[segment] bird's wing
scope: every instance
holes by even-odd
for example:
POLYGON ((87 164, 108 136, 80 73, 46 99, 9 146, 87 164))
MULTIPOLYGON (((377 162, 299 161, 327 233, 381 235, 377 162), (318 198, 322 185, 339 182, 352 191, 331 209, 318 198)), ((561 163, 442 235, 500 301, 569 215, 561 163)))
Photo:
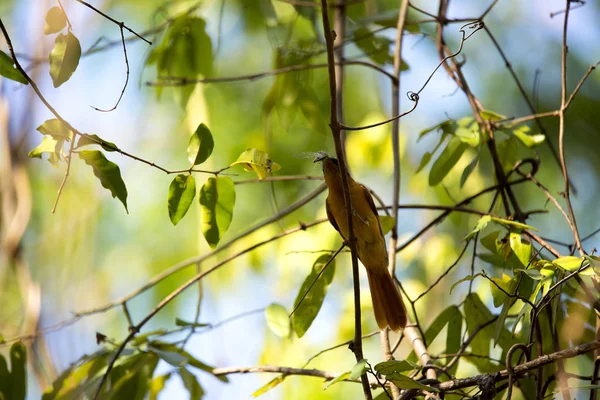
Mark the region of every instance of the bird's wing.
POLYGON ((326 201, 326 209, 327 217, 330 223, 334 228, 335 230, 339 232, 343 239, 346 240, 340 229, 336 222, 335 218, 330 208, 330 206, 329 201, 326 201))
POLYGON ((377 219, 377 224, 378 222, 380 232, 382 237, 384 236, 383 233, 380 222, 379 221, 379 217, 378 212, 371 194, 369 190, 363 185, 359 184, 361 191, 365 198, 370 208, 377 219))

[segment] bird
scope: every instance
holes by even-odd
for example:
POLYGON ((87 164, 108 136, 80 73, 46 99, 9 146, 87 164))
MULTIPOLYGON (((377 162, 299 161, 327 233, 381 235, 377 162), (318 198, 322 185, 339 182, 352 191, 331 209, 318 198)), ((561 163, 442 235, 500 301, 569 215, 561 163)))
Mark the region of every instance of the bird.
MULTIPOLYGON (((379 218, 373 199, 368 189, 347 174, 352 210, 352 222, 356 243, 357 256, 366 269, 375 318, 380 329, 384 329, 388 326, 395 331, 405 328, 407 321, 407 313, 401 296, 388 270, 388 258, 386 244, 379 218)), ((349 239, 348 220, 343 191, 342 177, 338 160, 322 152, 318 152, 313 162, 322 162, 323 173, 328 190, 328 196, 326 200, 326 209, 329 222, 340 234, 345 242, 349 239)))

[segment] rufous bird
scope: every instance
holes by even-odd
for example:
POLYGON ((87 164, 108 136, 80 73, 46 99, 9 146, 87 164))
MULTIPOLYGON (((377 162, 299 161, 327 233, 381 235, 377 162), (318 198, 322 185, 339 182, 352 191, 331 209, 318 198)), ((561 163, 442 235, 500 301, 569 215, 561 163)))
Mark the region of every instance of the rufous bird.
MULTIPOLYGON (((351 213, 357 253, 359 259, 366 269, 376 321, 380 329, 385 329, 387 325, 393 330, 403 329, 407 322, 407 313, 401 296, 388 270, 388 257, 385 238, 382 231, 378 214, 372 196, 366 187, 358 183, 348 174, 348 181, 352 208, 351 213)), ((326 201, 326 209, 329 222, 340 234, 346 242, 349 237, 349 232, 347 214, 343 192, 343 184, 338 160, 320 151, 313 162, 322 162, 324 176, 329 192, 326 201)))

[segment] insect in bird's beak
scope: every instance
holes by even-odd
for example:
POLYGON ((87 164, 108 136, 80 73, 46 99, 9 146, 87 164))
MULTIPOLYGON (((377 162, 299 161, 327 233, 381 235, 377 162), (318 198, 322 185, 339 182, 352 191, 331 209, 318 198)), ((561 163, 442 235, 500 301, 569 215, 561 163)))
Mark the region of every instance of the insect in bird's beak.
POLYGON ((317 152, 314 159, 313 163, 321 162, 327 158, 328 158, 328 154, 325 152, 317 152))

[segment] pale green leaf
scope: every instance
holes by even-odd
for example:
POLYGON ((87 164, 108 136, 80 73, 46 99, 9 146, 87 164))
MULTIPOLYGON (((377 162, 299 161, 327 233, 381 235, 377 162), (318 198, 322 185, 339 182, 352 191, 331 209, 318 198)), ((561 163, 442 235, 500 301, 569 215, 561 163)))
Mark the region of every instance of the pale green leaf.
POLYGON ((204 327, 211 326, 211 324, 209 323, 189 322, 178 318, 175 319, 175 324, 176 326, 189 327, 204 327))
POLYGON ((246 171, 254 171, 261 180, 271 175, 272 172, 278 170, 282 167, 268 158, 268 154, 266 152, 253 148, 249 148, 245 150, 231 166, 238 165, 242 165, 246 171))
POLYGON ((283 382, 286 376, 282 375, 278 376, 267 383, 252 393, 252 397, 256 398, 265 393, 269 390, 277 386, 283 382))
POLYGON ((422 368, 417 364, 407 360, 392 360, 379 363, 374 366, 375 371, 381 374, 386 375, 394 373, 399 373, 407 371, 416 370, 422 368))
POLYGON ((290 321, 287 310, 281 304, 273 303, 265 309, 265 315, 267 322, 267 324, 271 331, 278 336, 284 338, 288 338, 290 331, 290 321))
POLYGON ((472 275, 468 275, 465 277, 459 280, 452 285, 450 289, 450 293, 452 293, 452 292, 456 286, 464 282, 471 281, 472 281, 483 274, 479 273, 478 274, 472 275))
POLYGON ((379 219, 383 234, 385 235, 392 230, 392 229, 395 225, 395 220, 393 217, 385 215, 381 215, 380 214, 379 219))
POLYGON ((81 55, 81 47, 78 39, 70 31, 65 35, 60 33, 56 38, 54 47, 49 56, 50 74, 55 88, 59 87, 69 79, 77 68, 81 55))
POLYGON ((362 359, 354 365, 350 372, 349 379, 354 380, 359 379, 365 372, 369 370, 366 359, 362 359))
POLYGON ((66 25, 67 19, 65 14, 61 7, 56 6, 51 8, 46 14, 45 19, 44 34, 47 35, 56 33, 62 30, 66 25))
POLYGON ((585 261, 585 258, 573 256, 566 256, 555 259, 552 263, 569 272, 573 272, 581 268, 585 261))
POLYGON ((185 368, 179 368, 178 372, 183 382, 185 389, 189 392, 190 398, 194 400, 203 398, 204 392, 197 379, 195 375, 190 372, 185 368))
POLYGON ((79 156, 84 162, 92 167, 94 174, 100 181, 103 187, 110 190, 113 198, 116 197, 120 200, 128 213, 127 206, 127 190, 125 184, 122 179, 118 165, 106 159, 104 155, 101 151, 93 150, 83 150, 79 152, 79 156))
POLYGON ((537 145, 541 143, 545 140, 545 136, 542 134, 529 135, 530 129, 527 125, 520 125, 512 130, 512 134, 514 134, 524 145, 528 147, 532 147, 537 145))
POLYGON ((515 269, 515 272, 520 272, 524 273, 534 280, 543 280, 545 277, 541 272, 536 269, 523 269, 517 268, 519 269, 515 269))
POLYGON ((41 143, 35 148, 29 152, 28 157, 33 158, 38 158, 42 159, 42 154, 46 153, 50 154, 49 155, 48 161, 56 167, 58 164, 64 141, 62 140, 59 141, 55 140, 50 136, 44 136, 41 143))
POLYGON ((460 179, 460 185, 461 189, 463 187, 465 182, 475 169, 478 163, 479 159, 479 155, 476 155, 466 168, 464 169, 460 179))
POLYGON ((485 120, 494 121, 502 120, 506 119, 506 117, 495 112, 490 110, 483 110, 480 112, 480 116, 485 120))
POLYGON ((72 139, 73 133, 69 127, 59 119, 53 118, 46 121, 36 128, 38 131, 44 135, 48 135, 52 136, 56 140, 63 140, 68 141, 72 139))
POLYGON ((345 380, 350 379, 351 371, 347 371, 338 375, 336 378, 328 382, 324 385, 323 390, 325 390, 337 383, 341 382, 345 380))
POLYGON ((234 183, 229 177, 220 177, 210 177, 200 190, 201 219, 201 230, 211 249, 215 248, 227 230, 231 222, 236 198, 234 183))
POLYGON ((150 383, 149 400, 157 400, 159 393, 164 389, 166 382, 171 378, 171 373, 166 373, 168 374, 158 376, 152 379, 150 383))
POLYGON ((492 219, 492 217, 488 215, 483 215, 478 221, 475 227, 465 238, 465 240, 468 240, 475 236, 477 233, 482 231, 488 224, 492 219))
POLYGON ((194 177, 192 175, 178 174, 173 180, 170 185, 168 195, 168 210, 170 219, 173 225, 175 225, 185 216, 191 205, 196 194, 196 186, 194 177))

